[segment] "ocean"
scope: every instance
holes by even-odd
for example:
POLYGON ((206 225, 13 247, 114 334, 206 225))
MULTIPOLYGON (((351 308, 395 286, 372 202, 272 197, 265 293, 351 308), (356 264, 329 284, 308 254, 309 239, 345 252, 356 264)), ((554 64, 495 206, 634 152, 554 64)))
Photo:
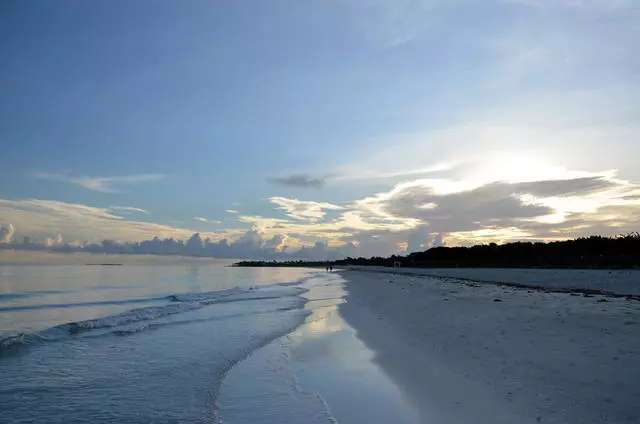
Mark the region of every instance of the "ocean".
POLYGON ((120 266, 54 265, 0 265, 0 422, 5 423, 329 423, 419 423, 416 409, 407 403, 401 389, 374 363, 375 354, 357 338, 357 332, 340 316, 339 307, 346 297, 341 274, 309 269, 277 268, 240 268, 203 264, 173 265, 125 265, 120 266))

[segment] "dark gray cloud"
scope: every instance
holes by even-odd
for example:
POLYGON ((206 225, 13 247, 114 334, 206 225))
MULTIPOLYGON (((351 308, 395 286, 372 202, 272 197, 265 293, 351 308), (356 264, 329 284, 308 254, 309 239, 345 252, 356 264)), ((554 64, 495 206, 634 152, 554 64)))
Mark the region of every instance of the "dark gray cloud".
POLYGON ((407 235, 407 252, 411 252, 422 251, 426 250, 429 246, 430 234, 428 226, 423 225, 418 227, 407 235))
POLYGON ((323 187, 325 183, 325 179, 320 177, 313 177, 307 174, 293 174, 293 175, 282 177, 273 177, 267 178, 267 181, 271 183, 283 186, 304 188, 308 188, 319 189, 323 187))
MULTIPOLYGON (((535 230, 527 227, 527 222, 534 218, 552 214, 556 212, 551 207, 536 204, 526 203, 521 200, 521 195, 528 194, 541 198, 579 196, 619 187, 620 183, 599 177, 585 177, 565 180, 550 180, 521 183, 495 182, 468 191, 445 194, 436 193, 431 187, 417 186, 410 186, 388 198, 382 204, 384 210, 394 216, 404 218, 413 218, 421 220, 427 224, 429 233, 471 231, 486 228, 505 228, 514 226, 523 229, 535 230)), ((410 240, 411 248, 418 248, 425 243, 425 236, 415 233, 410 240)), ((593 223, 594 217, 586 217, 593 223)), ((569 224, 561 227, 568 228, 569 224)), ((544 231, 552 229, 546 227, 544 231)))
POLYGON ((513 185, 505 183, 493 183, 468 191, 443 195, 434 194, 432 189, 427 187, 409 187, 387 200, 384 206, 385 210, 394 216, 419 219, 427 222, 430 232, 445 232, 468 231, 479 229, 487 225, 495 225, 502 220, 533 218, 551 214, 555 211, 548 207, 523 203, 516 195, 513 185))
POLYGON ((581 178, 562 180, 550 180, 530 182, 513 184, 514 191, 529 194, 538 197, 573 196, 583 195, 616 187, 616 183, 601 177, 585 177, 581 178))
POLYGON ((621 198, 624 200, 640 200, 640 194, 634 194, 632 195, 628 195, 621 198))
POLYGON ((269 249, 273 249, 275 250, 282 249, 286 240, 286 236, 284 235, 276 234, 271 238, 264 241, 264 248, 269 249))
MULTIPOLYGON (((519 229, 530 232, 537 238, 543 240, 553 238, 565 239, 570 238, 585 237, 593 235, 612 236, 638 231, 640 227, 640 205, 613 205, 601 207, 594 212, 578 213, 569 213, 562 222, 553 222, 549 223, 543 222, 512 222, 513 225, 517 225, 519 229)), ((506 221, 500 224, 508 224, 506 221)))

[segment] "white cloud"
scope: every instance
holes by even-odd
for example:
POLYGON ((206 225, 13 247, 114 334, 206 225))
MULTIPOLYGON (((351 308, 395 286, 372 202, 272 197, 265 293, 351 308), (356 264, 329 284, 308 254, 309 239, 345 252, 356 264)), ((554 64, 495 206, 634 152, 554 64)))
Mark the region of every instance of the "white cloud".
POLYGON ((343 182, 349 182, 362 180, 369 181, 391 179, 401 177, 406 177, 422 175, 452 170, 457 164, 453 161, 449 162, 445 162, 432 165, 413 168, 400 167, 392 165, 390 169, 388 164, 382 166, 374 169, 370 166, 351 165, 339 170, 332 176, 327 179, 332 181, 343 182))
POLYGON ((147 214, 151 213, 147 210, 140 208, 128 206, 116 206, 112 205, 107 208, 114 211, 125 212, 123 213, 131 212, 135 212, 143 214, 147 214))
POLYGON ((0 243, 9 243, 12 241, 15 230, 13 225, 10 223, 0 227, 0 243))
POLYGON ((272 249, 277 252, 281 252, 284 248, 288 237, 289 236, 285 235, 276 234, 271 239, 265 240, 264 244, 264 248, 268 249, 272 249))
POLYGON ((402 218, 386 215, 382 213, 374 213, 361 207, 359 202, 343 207, 337 205, 327 204, 339 208, 340 214, 334 218, 322 221, 317 217, 324 216, 324 210, 318 210, 319 205, 328 205, 322 202, 298 201, 294 199, 287 199, 283 202, 280 198, 277 203, 287 207, 282 209, 293 219, 269 218, 258 216, 247 216, 243 215, 238 218, 240 222, 252 224, 266 236, 273 236, 277 234, 288 234, 291 238, 289 244, 293 244, 297 241, 314 242, 318 240, 326 240, 334 242, 341 242, 344 238, 360 232, 379 231, 385 231, 389 232, 407 230, 418 224, 418 220, 411 218, 402 218), (299 219, 293 216, 301 215, 299 219))
POLYGON ((232 214, 239 214, 239 211, 238 210, 230 209, 226 209, 225 212, 232 214))
POLYGON ((217 220, 213 220, 202 217, 196 216, 194 219, 201 222, 213 224, 219 224, 223 221, 217 220))
POLYGON ((237 221, 243 223, 247 223, 251 224, 260 229, 268 229, 272 228, 281 229, 286 227, 284 226, 294 223, 287 219, 271 218, 267 218, 257 215, 239 215, 237 221))
POLYGON ((69 183, 77 185, 93 191, 108 193, 114 193, 123 192, 122 187, 126 186, 158 181, 166 177, 161 174, 141 174, 124 176, 104 177, 71 176, 66 174, 46 173, 37 173, 33 175, 38 178, 69 183))
POLYGON ((268 200, 277 205, 278 209, 285 211, 287 215, 294 219, 314 222, 323 218, 326 214, 326 210, 342 210, 343 207, 329 203, 324 202, 304 201, 296 199, 280 197, 272 197, 268 200))
POLYGON ((61 246, 64 244, 64 240, 63 235, 59 234, 57 236, 48 238, 44 240, 44 245, 48 247, 61 246))
MULTIPOLYGON (((99 241, 103 239, 112 239, 122 241, 134 241, 152 238, 156 236, 163 238, 170 237, 185 239, 191 236, 195 231, 191 229, 180 228, 151 222, 137 221, 130 220, 107 208, 49 200, 33 199, 10 200, 0 199, 0 217, 7 222, 11 222, 19 233, 43 240, 53 234, 63 234, 66 239, 71 241, 78 240, 99 241)), ((208 233, 202 234, 215 240, 225 237, 236 237, 239 232, 235 230, 229 230, 224 232, 208 233)))
POLYGON ((256 229, 252 229, 242 234, 240 238, 236 240, 233 244, 235 247, 245 251, 250 251, 260 249, 264 246, 264 240, 262 234, 256 229))

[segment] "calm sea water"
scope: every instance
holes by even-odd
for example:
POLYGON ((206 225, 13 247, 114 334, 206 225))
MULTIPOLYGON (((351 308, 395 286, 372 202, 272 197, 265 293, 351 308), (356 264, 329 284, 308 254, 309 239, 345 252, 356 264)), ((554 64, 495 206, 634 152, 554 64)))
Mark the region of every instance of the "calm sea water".
POLYGON ((169 296, 174 294, 193 293, 204 293, 229 289, 246 289, 256 286, 285 282, 294 282, 308 274, 309 270, 282 268, 231 268, 226 266, 204 265, 134 265, 114 266, 58 265, 51 266, 33 265, 0 265, 0 337, 25 332, 39 331, 56 325, 106 316, 136 308, 165 305, 172 302, 169 296))
POLYGON ((12 266, 0 266, 0 421, 4 423, 301 423, 389 423, 419 423, 416 412, 393 382, 372 362, 373 353, 356 338, 355 332, 341 317, 337 306, 344 301, 345 293, 340 275, 305 269, 240 268, 200 265, 176 266, 12 266))

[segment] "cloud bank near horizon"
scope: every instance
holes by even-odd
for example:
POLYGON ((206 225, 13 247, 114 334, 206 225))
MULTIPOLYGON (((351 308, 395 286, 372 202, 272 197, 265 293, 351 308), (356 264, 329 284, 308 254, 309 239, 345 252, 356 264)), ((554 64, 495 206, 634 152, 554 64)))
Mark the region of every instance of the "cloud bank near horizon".
MULTIPOLYGON (((435 244, 459 245, 520 240, 552 240, 597 234, 613 235, 637 230, 640 226, 640 185, 616 178, 613 172, 597 174, 573 173, 573 177, 530 181, 418 179, 394 184, 391 189, 338 205, 333 203, 274 196, 267 199, 277 216, 248 215, 234 209, 233 220, 224 220, 231 227, 220 231, 200 233, 194 230, 132 219, 131 212, 145 218, 150 211, 132 206, 113 206, 106 208, 39 199, 0 200, 1 236, 4 243, 19 236, 36 237, 48 246, 60 246, 64 239, 76 244, 86 241, 98 243, 105 239, 120 243, 159 239, 187 240, 185 246, 209 245, 209 253, 229 254, 225 246, 234 246, 235 254, 254 255, 266 248, 271 252, 293 251, 302 248, 317 248, 317 242, 335 249, 342 248, 361 255, 386 255, 424 249, 435 244), (192 241, 194 233, 201 241, 192 241)), ((206 224, 218 224, 219 220, 197 216, 193 219, 206 224)))

